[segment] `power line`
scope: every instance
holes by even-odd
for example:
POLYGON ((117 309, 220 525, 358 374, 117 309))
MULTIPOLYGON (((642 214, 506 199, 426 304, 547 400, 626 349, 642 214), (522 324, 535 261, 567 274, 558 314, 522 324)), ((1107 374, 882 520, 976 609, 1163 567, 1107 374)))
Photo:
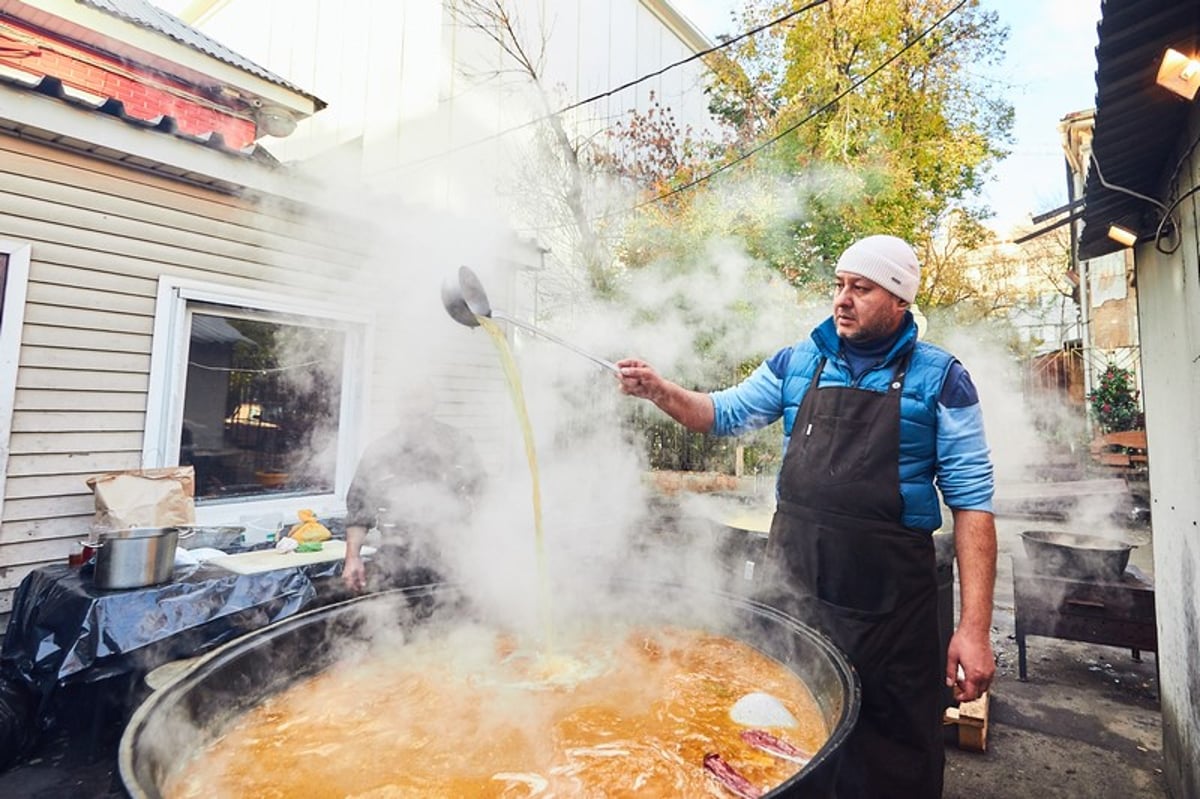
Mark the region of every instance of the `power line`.
POLYGON ((744 161, 775 143, 826 111, 869 80, 900 57, 964 6, 968 0, 960 0, 957 4, 895 53, 865 75, 852 83, 843 91, 796 123, 748 150, 730 161, 701 176, 661 194, 622 210, 603 214, 596 219, 633 211, 651 204, 659 202, 700 184, 744 161))
POLYGON ((726 40, 715 46, 699 52, 597 94, 567 105, 557 110, 487 136, 440 152, 398 165, 396 170, 406 170, 500 138, 602 99, 609 97, 653 78, 658 77, 673 69, 729 47, 736 43, 789 20, 813 8, 825 4, 829 0, 814 0, 802 7, 726 40))
MULTIPOLYGON (((963 7, 969 0, 959 0, 959 2, 900 49, 827 102, 794 124, 739 155, 732 160, 695 179, 656 196, 626 208, 601 214, 591 220, 596 221, 630 212, 661 201, 696 186, 741 163, 775 143, 826 111, 899 58, 963 7)), ((524 229, 529 233, 562 228, 563 224, 524 229)))

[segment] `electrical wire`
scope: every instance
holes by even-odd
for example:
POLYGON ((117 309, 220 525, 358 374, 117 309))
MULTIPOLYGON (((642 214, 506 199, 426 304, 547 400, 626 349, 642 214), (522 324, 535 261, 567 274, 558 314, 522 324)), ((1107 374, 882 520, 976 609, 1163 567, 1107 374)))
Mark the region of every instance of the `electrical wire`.
POLYGON ((314 366, 333 363, 327 359, 319 359, 305 362, 283 365, 275 367, 253 368, 221 367, 208 365, 189 360, 187 365, 205 371, 235 374, 255 374, 262 375, 285 372, 300 369, 307 369, 314 366))
POLYGON ((1183 199, 1195 192, 1200 186, 1195 187, 1182 195, 1173 203, 1169 206, 1152 197, 1116 184, 1109 183, 1104 177, 1098 160, 1094 152, 1090 154, 1091 163, 1095 169, 1100 185, 1110 190, 1120 192, 1152 204, 1162 211, 1162 215, 1156 228, 1154 239, 1155 249, 1164 254, 1173 254, 1178 248, 1183 238, 1178 237, 1173 247, 1165 250, 1162 244, 1166 225, 1169 220, 1174 231, 1178 232, 1179 226, 1174 220, 1171 215, 1173 211, 1183 199))
MULTIPOLYGON (((1182 236, 1177 237, 1175 245, 1168 250, 1161 246, 1164 226, 1172 211, 1185 199, 1200 190, 1200 186, 1196 186, 1182 194, 1168 207, 1158 225, 1155 234, 1155 248, 1161 253, 1169 255, 1177 251, 1182 241, 1182 236)), ((1197 135, 1183 152, 1166 182, 1168 186, 1172 184, 1186 161, 1200 143, 1200 135, 1197 135)))
POLYGON ((592 103, 609 97, 653 78, 658 77, 673 69, 729 47, 736 43, 789 20, 807 11, 824 4, 830 0, 812 0, 812 1, 779 17, 743 32, 718 44, 602 92, 564 106, 557 110, 475 140, 426 156, 396 166, 397 171, 403 171, 503 137, 592 103))
POLYGON ((1153 204, 1159 208, 1165 210, 1167 206, 1154 198, 1130 189, 1114 184, 1109 183, 1104 177, 1097 158, 1094 152, 1090 154, 1090 159, 1096 171, 1098 180, 1102 186, 1111 190, 1123 193, 1153 204))
POLYGON ((1174 246, 1169 249, 1164 249, 1161 245, 1165 224, 1168 219, 1172 219, 1172 224, 1177 232, 1179 232, 1179 226, 1171 217, 1171 213, 1186 199, 1200 190, 1200 183, 1182 194, 1167 207, 1156 229, 1154 242, 1156 250, 1164 254, 1170 255, 1177 251, 1182 241, 1182 236, 1177 236, 1174 246))
POLYGON ((892 55, 827 102, 794 124, 742 153, 732 160, 699 177, 673 188, 668 191, 624 209, 603 214, 596 220, 634 211, 661 201, 696 186, 741 163, 775 143, 826 111, 865 83, 898 59, 963 7, 969 0, 960 0, 957 4, 892 55))

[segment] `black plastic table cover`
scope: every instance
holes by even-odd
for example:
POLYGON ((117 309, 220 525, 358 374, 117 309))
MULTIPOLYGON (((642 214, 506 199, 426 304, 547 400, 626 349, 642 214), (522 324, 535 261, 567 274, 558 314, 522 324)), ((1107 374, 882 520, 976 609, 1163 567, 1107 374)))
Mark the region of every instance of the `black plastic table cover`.
POLYGON ((93 682, 135 671, 145 672, 168 661, 198 655, 232 639, 317 604, 316 580, 340 573, 341 560, 243 575, 205 564, 177 568, 170 583, 138 589, 102 590, 94 587, 88 567, 46 566, 31 571, 18 587, 0 655, 0 669, 5 679, 22 681, 35 692, 43 716, 56 689, 64 685, 93 682))

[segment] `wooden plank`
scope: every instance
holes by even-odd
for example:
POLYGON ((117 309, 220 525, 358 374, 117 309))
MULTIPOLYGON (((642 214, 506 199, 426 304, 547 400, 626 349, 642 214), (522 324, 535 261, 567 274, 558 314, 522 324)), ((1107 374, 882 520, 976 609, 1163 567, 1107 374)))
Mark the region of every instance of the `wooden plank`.
POLYGON ((142 296, 101 291, 85 288, 42 282, 31 275, 27 290, 27 303, 54 306, 72 311, 79 309, 104 310, 148 317, 153 317, 155 309, 155 296, 153 292, 142 296))
POLYGON ((90 494, 90 489, 86 486, 85 477, 81 475, 25 475, 21 476, 8 476, 5 485, 5 501, 20 498, 46 498, 61 497, 78 494, 90 494))
POLYGON ((95 504, 93 494, 87 493, 45 498, 19 499, 6 497, 4 507, 5 524, 56 518, 66 515, 76 515, 94 512, 95 504))
MULTIPOLYGON (((313 224, 305 224, 305 218, 297 215, 286 217, 265 215, 262 208, 251 205, 233 212, 213 207, 195 199, 182 202, 176 195, 170 207, 147 201, 143 191, 119 195, 96 191, 92 184, 84 191, 77 185, 64 184, 27 174, 13 173, 7 176, 6 189, 14 198, 13 202, 36 200, 60 206, 91 209, 118 223, 131 220, 151 225, 162 235, 172 237, 190 234, 227 241, 231 244, 320 259, 345 260, 347 246, 354 247, 358 239, 346 240, 345 225, 328 226, 323 219, 308 219, 313 224)), ((128 189, 129 183, 119 183, 116 187, 128 189)))
POLYGON ((140 433, 144 430, 145 412, 103 412, 81 409, 74 409, 66 411, 55 411, 36 413, 18 413, 13 416, 12 433, 65 432, 106 431, 135 431, 140 433))
POLYGON ((136 353, 150 355, 152 340, 150 336, 133 333, 93 330, 82 336, 78 329, 40 324, 25 326, 22 339, 23 346, 41 346, 68 349, 98 350, 112 352, 136 353))
MULTIPOLYGON (((142 392, 122 392, 95 390, 64 392, 50 389, 22 388, 17 391, 13 407, 20 412, 31 413, 45 411, 68 410, 95 412, 126 412, 131 411, 144 412, 146 408, 146 394, 142 392)), ((18 424, 15 414, 14 425, 18 424)))
MULTIPOLYGON (((0 166, 13 174, 27 175, 36 181, 54 183, 67 187, 87 187, 87 191, 114 197, 129 197, 147 205, 180 211, 196 219, 226 222, 255 230, 269 228, 290 239, 309 240, 314 225, 305 219, 312 207, 302 209, 294 202, 272 198, 267 202, 246 199, 176 181, 160 176, 101 162, 83 155, 68 152, 29 141, 4 137, 0 142, 0 152, 8 151, 0 166)), ((327 213, 315 221, 333 242, 353 232, 354 220, 347 218, 337 219, 327 213)))
POLYGON ((146 276, 138 276, 100 271, 93 268, 74 264, 61 264, 48 261, 43 257, 44 253, 39 253, 36 277, 39 282, 73 287, 101 292, 137 296, 156 296, 157 281, 146 276))
MULTIPOLYGON (((361 270, 338 261, 310 259, 300 256, 290 256, 277 262, 265 262, 212 255, 207 247, 202 250, 185 250, 169 244, 124 239, 104 233, 36 220, 0 215, 0 235, 35 242, 35 253, 52 244, 77 252, 76 258, 86 257, 125 263, 127 273, 155 277, 167 273, 198 278, 202 275, 218 276, 223 280, 232 275, 254 279, 260 287, 262 282, 273 283, 283 289, 300 288, 341 296, 362 275, 361 270)), ((31 266, 31 274, 36 273, 36 261, 31 266)))
POLYGON ((101 451, 114 452, 141 452, 143 443, 143 431, 114 431, 102 430, 97 431, 45 432, 30 433, 26 432, 12 434, 10 444, 10 457, 34 454, 72 453, 101 451))
POLYGON ((67 170, 39 159, 14 156, 15 160, 6 171, 5 191, 17 200, 38 200, 59 206, 89 208, 117 220, 141 220, 159 227, 201 234, 211 233, 205 228, 222 226, 228 230, 222 234, 227 238, 241 237, 244 243, 260 247, 266 238, 262 231, 252 226, 258 214, 250 204, 242 207, 212 205, 207 197, 185 197, 165 195, 130 182, 125 174, 114 171, 108 174, 92 172, 87 176, 97 179, 84 185, 69 183, 80 174, 78 170, 67 170))
POLYGON ((25 328, 37 325, 88 331, 107 331, 130 334, 140 334, 150 338, 153 326, 153 317, 115 313, 102 310, 82 309, 72 309, 65 314, 61 307, 33 304, 28 304, 25 310, 25 328))
POLYGON ((248 264, 288 261, 319 260, 299 253, 285 253, 256 246, 233 242, 212 235, 171 228, 160 227, 140 220, 114 217, 83 207, 46 202, 38 198, 21 197, 0 193, 0 215, 51 226, 43 232, 59 242, 79 241, 89 248, 157 260, 186 259, 196 254, 210 255, 248 264))
POLYGON ((21 350, 19 365, 23 367, 69 370, 133 373, 148 375, 150 370, 150 354, 115 352, 100 350, 50 348, 25 345, 21 350))
POLYGON ((61 517, 54 519, 25 520, 6 523, 0 531, 0 564, 9 565, 33 564, 56 560, 68 551, 70 541, 79 540, 87 536, 95 513, 90 513, 85 516, 61 517))
POLYGON ((340 560, 345 557, 345 542, 340 540, 329 540, 324 542, 320 552, 283 554, 274 550, 256 551, 229 555, 211 560, 209 564, 240 574, 252 574, 310 564, 340 560))
MULTIPOLYGON (((352 251, 358 243, 366 241, 361 226, 349 236, 323 231, 320 219, 308 219, 296 232, 300 239, 275 235, 264 242, 262 230, 254 227, 255 240, 243 241, 224 238, 216 222, 194 231, 158 224, 141 216, 119 217, 91 208, 90 195, 81 192, 75 203, 63 204, 46 201, 39 196, 27 197, 0 192, 0 217, 6 225, 37 240, 92 250, 168 262, 200 256, 250 263, 273 264, 308 264, 306 271, 314 271, 315 264, 354 270, 367 253, 352 251)), ((269 231, 273 223, 248 217, 247 222, 260 225, 269 231)))
POLYGON ((148 390, 149 376, 144 373, 90 372, 28 367, 21 367, 17 374, 17 388, 22 389, 42 389, 90 391, 98 390, 135 392, 144 394, 148 390))
POLYGON ((41 475, 85 475, 141 468, 141 452, 135 453, 127 452, 113 453, 93 452, 66 454, 46 454, 10 455, 8 467, 7 477, 41 475))
POLYGON ((1110 445, 1143 450, 1147 449, 1147 438, 1145 430, 1131 430, 1105 434, 1102 439, 1106 444, 1110 445))
POLYGON ((961 703, 956 707, 947 708, 944 713, 943 724, 953 724, 957 726, 959 748, 969 751, 986 752, 989 717, 990 695, 986 691, 982 696, 973 701, 961 703))
POLYGON ((84 154, 49 146, 26 139, 3 137, 0 141, 0 151, 7 151, 5 163, 10 163, 22 173, 45 179, 83 186, 95 186, 97 191, 116 192, 137 188, 158 197, 161 204, 169 206, 185 198, 233 208, 243 207, 246 201, 227 194, 172 180, 163 176, 101 161, 84 154), (47 170, 58 170, 53 173, 37 172, 38 165, 47 170), (105 181, 119 181, 118 188, 105 181))

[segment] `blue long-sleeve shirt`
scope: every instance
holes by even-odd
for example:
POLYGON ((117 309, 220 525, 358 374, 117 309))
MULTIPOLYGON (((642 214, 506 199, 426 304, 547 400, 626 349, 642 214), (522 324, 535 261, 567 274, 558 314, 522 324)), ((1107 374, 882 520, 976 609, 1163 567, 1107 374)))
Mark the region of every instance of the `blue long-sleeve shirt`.
POLYGON ((901 395, 901 434, 898 473, 904 507, 902 523, 911 528, 928 532, 940 528, 942 520, 937 491, 949 508, 991 511, 994 488, 993 470, 977 393, 967 371, 948 353, 931 344, 917 341, 916 325, 910 315, 892 347, 859 375, 845 356, 832 317, 816 328, 809 339, 779 350, 737 386, 711 393, 715 412, 712 434, 737 435, 783 419, 783 452, 787 450, 796 414, 822 357, 826 361, 819 380, 819 386, 844 386, 886 392, 898 361, 911 350, 912 356, 901 395))

